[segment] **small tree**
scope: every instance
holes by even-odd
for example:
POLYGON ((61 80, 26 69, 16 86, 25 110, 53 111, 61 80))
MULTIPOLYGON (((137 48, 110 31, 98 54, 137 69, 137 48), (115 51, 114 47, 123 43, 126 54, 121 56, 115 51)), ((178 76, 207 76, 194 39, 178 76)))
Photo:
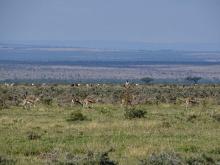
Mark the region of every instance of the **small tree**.
POLYGON ((203 79, 200 77, 186 77, 185 81, 186 80, 192 82, 195 84, 197 84, 199 80, 203 79))
POLYGON ((149 77, 145 77, 140 80, 147 84, 153 81, 154 79, 149 77))

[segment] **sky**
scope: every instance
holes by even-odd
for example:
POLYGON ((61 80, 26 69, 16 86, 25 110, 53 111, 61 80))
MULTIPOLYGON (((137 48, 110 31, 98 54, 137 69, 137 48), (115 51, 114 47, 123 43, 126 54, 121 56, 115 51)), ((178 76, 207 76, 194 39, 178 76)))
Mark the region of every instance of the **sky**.
POLYGON ((220 0, 0 0, 0 41, 31 41, 35 40, 66 41, 70 40, 73 41, 122 41, 137 42, 160 43, 220 43, 220 0))

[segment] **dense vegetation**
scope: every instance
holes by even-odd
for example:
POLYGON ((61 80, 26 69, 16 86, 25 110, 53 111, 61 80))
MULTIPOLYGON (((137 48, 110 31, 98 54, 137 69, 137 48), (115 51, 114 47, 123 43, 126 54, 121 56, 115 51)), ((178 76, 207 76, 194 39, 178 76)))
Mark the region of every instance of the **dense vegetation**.
POLYGON ((94 164, 143 164, 219 164, 220 158, 220 85, 194 85, 190 86, 178 85, 130 85, 127 87, 120 85, 104 84, 80 84, 82 85, 75 84, 71 85, 0 85, 0 164, 94 164), (84 106, 85 99, 96 101, 84 106), (25 104, 29 97, 33 99, 33 103, 25 104))

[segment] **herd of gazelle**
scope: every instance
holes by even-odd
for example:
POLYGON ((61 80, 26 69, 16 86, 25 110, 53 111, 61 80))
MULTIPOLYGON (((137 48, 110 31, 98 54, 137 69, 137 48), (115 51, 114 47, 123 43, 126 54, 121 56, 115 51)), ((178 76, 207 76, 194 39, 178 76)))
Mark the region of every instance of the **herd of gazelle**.
MULTIPOLYGON (((84 99, 80 99, 76 97, 73 97, 71 100, 71 105, 74 104, 78 104, 83 106, 81 107, 89 108, 95 103, 97 102, 96 99, 95 99, 91 97, 87 97, 84 99)), ((24 108, 28 108, 35 107, 37 102, 41 101, 40 100, 40 97, 37 97, 33 95, 27 95, 23 100, 22 105, 24 108)), ((134 106, 132 105, 137 105, 138 103, 139 102, 135 101, 135 97, 136 96, 132 95, 131 96, 130 102, 126 97, 121 99, 121 106, 125 106, 129 105, 134 106)), ((190 106, 191 105, 196 103, 199 102, 195 100, 191 97, 189 97, 182 101, 186 102, 185 103, 185 109, 187 110, 190 106)), ((123 86, 125 90, 125 92, 129 93, 129 88, 131 87, 129 82, 127 80, 126 82, 123 86)), ((81 85, 79 84, 73 84, 70 86, 74 86, 78 87, 81 85)), ((138 84, 134 84, 137 86, 138 86, 138 84)), ((88 86, 87 83, 86 86, 88 86)), ((98 86, 100 85, 99 83, 98 86)), ((127 95, 129 95, 128 93, 127 95)))
MULTIPOLYGON (((88 97, 84 99, 81 99, 74 97, 71 100, 71 105, 74 104, 79 104, 86 108, 87 107, 91 107, 90 105, 94 104, 95 102, 96 104, 96 100, 94 98, 90 98, 88 97)), ((28 108, 28 109, 32 107, 35 107, 36 103, 40 101, 40 98, 33 95, 28 95, 30 96, 26 96, 24 100, 23 98, 22 106, 26 109, 28 108)))

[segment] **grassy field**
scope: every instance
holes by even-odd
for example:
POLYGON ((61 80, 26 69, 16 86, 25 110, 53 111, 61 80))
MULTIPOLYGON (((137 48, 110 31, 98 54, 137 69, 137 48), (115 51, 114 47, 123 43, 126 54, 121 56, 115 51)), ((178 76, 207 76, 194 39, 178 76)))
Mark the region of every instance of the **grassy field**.
POLYGON ((220 105, 210 102, 203 104, 193 105, 186 109, 184 104, 174 104, 161 102, 156 104, 140 104, 135 106, 134 110, 140 110, 145 113, 144 117, 138 118, 126 118, 125 113, 129 109, 119 104, 96 103, 90 108, 78 105, 70 106, 59 106, 55 104, 47 105, 40 103, 29 109, 25 109, 20 106, 12 106, 0 109, 0 164, 19 164, 23 165, 36 164, 120 164, 165 164, 169 160, 173 161, 177 164, 220 164, 220 105))

